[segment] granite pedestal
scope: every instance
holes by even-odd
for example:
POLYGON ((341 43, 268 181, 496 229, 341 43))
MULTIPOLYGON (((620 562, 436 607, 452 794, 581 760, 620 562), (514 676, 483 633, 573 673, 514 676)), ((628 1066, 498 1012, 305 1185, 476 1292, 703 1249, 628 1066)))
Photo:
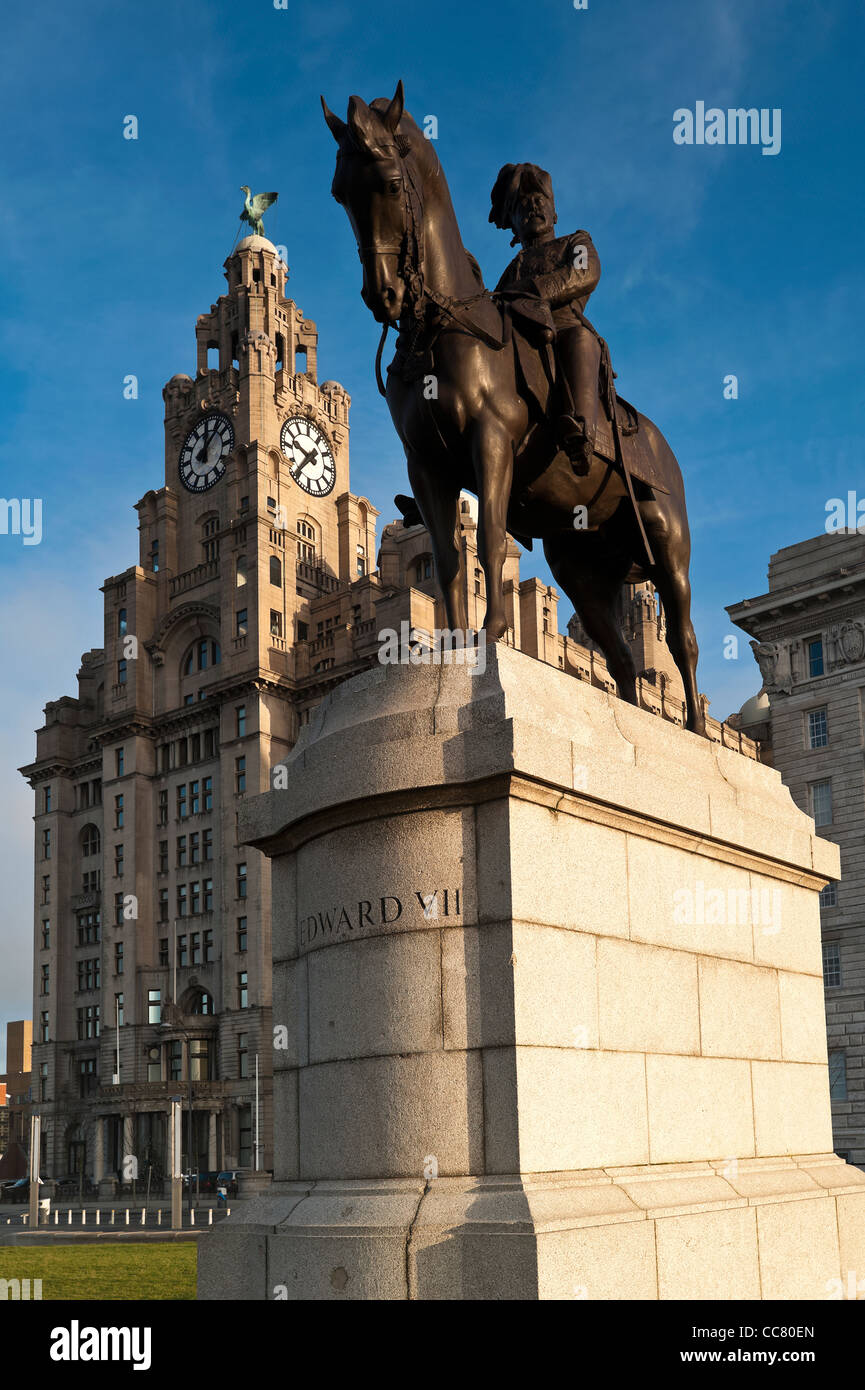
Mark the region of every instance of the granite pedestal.
POLYGON ((832 1154, 817 892, 839 872, 837 847, 818 838, 774 770, 704 740, 500 644, 480 674, 461 666, 382 666, 341 686, 322 704, 269 791, 244 807, 242 836, 273 858, 275 1174, 271 1191, 238 1206, 199 1247, 199 1297, 218 1299, 828 1299, 865 1265, 865 1175, 832 1154))

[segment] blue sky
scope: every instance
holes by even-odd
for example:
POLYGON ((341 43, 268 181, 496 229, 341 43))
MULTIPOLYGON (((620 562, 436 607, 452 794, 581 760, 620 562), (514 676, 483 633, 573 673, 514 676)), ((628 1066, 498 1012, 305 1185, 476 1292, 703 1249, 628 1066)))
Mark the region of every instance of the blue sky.
POLYGON ((0 496, 43 499, 44 536, 38 547, 1 534, 0 792, 7 822, 0 844, 4 889, 0 920, 0 1021, 31 1014, 32 799, 15 768, 31 758, 45 700, 73 693, 80 653, 101 643, 101 581, 137 558, 135 500, 162 481, 162 385, 175 371, 194 371, 194 322, 223 289, 222 265, 236 234, 240 183, 281 192, 265 230, 288 249, 290 292, 320 330, 319 377, 340 379, 352 394, 352 484, 390 515, 392 494, 406 488, 402 453, 371 374, 378 329, 359 299, 359 267, 347 221, 329 195, 335 147, 320 114, 319 93, 342 115, 349 94, 390 95, 401 75, 412 115, 438 117, 438 145, 466 243, 494 283, 509 258, 508 237, 487 224, 488 191, 502 162, 531 159, 551 170, 562 232, 587 227, 599 251, 603 275, 589 312, 611 347, 622 393, 659 424, 679 457, 688 490, 701 684, 718 718, 738 707, 760 682, 744 636, 738 661, 723 659, 727 603, 764 591, 769 553, 822 530, 826 500, 858 485, 862 404, 862 7, 850 0, 823 7, 792 1, 594 0, 581 12, 568 0, 345 4, 151 0, 139 7, 49 2, 10 9, 4 18, 2 268, 0 496), (674 145, 673 111, 706 106, 782 108, 782 147, 774 158, 753 147, 674 145), (123 400, 125 374, 139 377, 139 399, 123 400), (738 376, 739 399, 723 400, 723 377, 738 376), (139 140, 123 140, 123 117, 138 117, 139 140))

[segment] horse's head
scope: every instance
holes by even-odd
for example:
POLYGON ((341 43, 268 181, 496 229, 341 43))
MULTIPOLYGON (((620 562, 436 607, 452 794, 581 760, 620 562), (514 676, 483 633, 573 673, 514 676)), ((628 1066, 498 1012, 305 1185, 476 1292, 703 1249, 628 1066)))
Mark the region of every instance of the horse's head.
POLYGON ((369 106, 358 96, 350 97, 347 123, 339 119, 321 98, 325 119, 338 145, 336 170, 332 186, 333 196, 346 210, 355 235, 363 270, 362 298, 379 323, 395 324, 403 311, 408 276, 421 267, 412 263, 416 255, 414 219, 420 212, 412 213, 414 190, 407 186, 406 160, 413 145, 412 133, 420 137, 420 145, 428 145, 404 107, 403 81, 399 82, 392 100, 378 99, 369 106))

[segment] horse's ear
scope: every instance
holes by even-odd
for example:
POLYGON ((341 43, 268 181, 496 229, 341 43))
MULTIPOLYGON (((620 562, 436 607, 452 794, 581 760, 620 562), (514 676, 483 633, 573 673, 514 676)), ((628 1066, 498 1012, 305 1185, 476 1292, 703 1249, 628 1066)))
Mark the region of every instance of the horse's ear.
POLYGON ((394 96, 382 118, 384 125, 391 134, 395 134, 404 110, 404 91, 402 78, 398 82, 394 96))
POLYGON ((374 145, 370 124, 370 109, 362 98, 352 95, 349 100, 348 115, 348 126, 350 135, 356 146, 361 151, 370 150, 374 145))
POLYGON ((337 142, 341 143, 348 131, 347 125, 329 109, 323 94, 320 99, 325 119, 330 130, 337 142))

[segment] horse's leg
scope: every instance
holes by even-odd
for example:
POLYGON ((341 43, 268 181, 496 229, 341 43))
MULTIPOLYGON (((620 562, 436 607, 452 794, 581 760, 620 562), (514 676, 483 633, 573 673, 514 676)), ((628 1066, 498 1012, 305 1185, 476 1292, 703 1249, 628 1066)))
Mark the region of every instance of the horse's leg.
POLYGON ((686 710, 685 728, 706 737, 706 720, 698 690, 696 674, 698 655, 698 646, 691 618, 691 589, 689 577, 690 537, 683 500, 679 511, 675 499, 659 496, 657 501, 641 503, 641 510, 656 562, 649 574, 659 593, 666 620, 666 641, 682 679, 685 694, 686 710))
POLYGON ((686 704, 685 728, 706 737, 706 721, 698 690, 696 676, 698 646, 690 614, 691 590, 687 567, 666 569, 657 564, 654 573, 654 581, 659 593, 666 617, 666 641, 683 681, 686 704))
POLYGON ((430 535, 437 579, 443 596, 446 618, 449 629, 466 634, 468 629, 468 613, 458 529, 459 513, 459 488, 447 490, 441 479, 432 472, 426 460, 410 452, 407 456, 408 473, 413 494, 430 535))
POLYGON ((598 646, 616 683, 620 697, 632 704, 637 704, 636 672, 632 654, 622 634, 616 614, 616 601, 631 562, 622 557, 607 560, 590 545, 584 545, 587 539, 561 535, 544 540, 544 551, 553 574, 572 602, 588 635, 598 646))
POLYGON ((478 552, 485 577, 487 600, 484 627, 488 640, 496 641, 506 634, 508 627, 502 584, 503 570, 507 547, 507 515, 513 472, 513 448, 511 436, 498 422, 489 423, 485 420, 478 424, 473 444, 473 459, 479 502, 478 552))

